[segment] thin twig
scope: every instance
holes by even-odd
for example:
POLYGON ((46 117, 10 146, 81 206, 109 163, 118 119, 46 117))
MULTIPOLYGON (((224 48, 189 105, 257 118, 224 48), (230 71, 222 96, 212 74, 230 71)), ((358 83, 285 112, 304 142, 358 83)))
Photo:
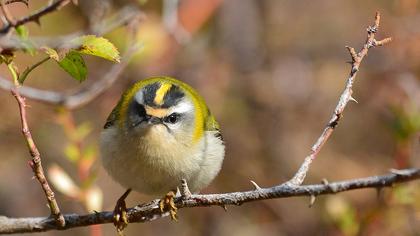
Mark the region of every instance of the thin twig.
MULTIPOLYGON (((127 6, 122 8, 112 15, 102 21, 97 26, 92 27, 95 28, 94 32, 95 35, 100 36, 108 33, 122 26, 131 24, 131 22, 141 20, 145 18, 145 14, 138 9, 132 6, 127 6)), ((72 40, 77 37, 84 35, 94 33, 86 30, 83 30, 75 32, 69 34, 51 37, 35 36, 31 36, 30 39, 31 47, 35 49, 39 49, 46 46, 51 48, 58 49, 71 49, 67 46, 72 46, 77 47, 81 45, 68 45, 68 42, 72 40)), ((10 37, 0 37, 0 48, 9 50, 13 51, 26 49, 27 45, 23 44, 21 39, 14 35, 10 35, 10 37)))
MULTIPOLYGON (((28 6, 29 0, 5 0, 4 3, 6 5, 14 3, 22 3, 26 5, 27 6, 28 6)), ((4 4, 2 3, 0 3, 0 4, 4 4)))
MULTIPOLYGON (((24 96, 28 98, 49 104, 58 105, 62 106, 69 109, 75 109, 80 107, 90 102, 105 91, 107 89, 117 80, 128 64, 134 53, 138 51, 140 46, 138 45, 133 45, 128 49, 122 57, 121 62, 112 66, 110 70, 105 72, 101 79, 86 88, 82 88, 75 92, 71 94, 59 93, 59 92, 43 90, 25 86, 20 87, 19 92, 24 96)), ((12 83, 0 77, 0 87, 3 89, 10 89, 14 87, 12 83)))
POLYGON ((39 181, 47 199, 48 204, 51 212, 51 215, 57 223, 57 227, 65 227, 65 219, 61 213, 53 192, 49 185, 44 173, 41 161, 40 153, 36 146, 31 134, 27 121, 26 111, 26 107, 25 98, 19 94, 18 88, 13 88, 11 91, 13 95, 16 99, 18 103, 20 112, 21 121, 22 129, 22 133, 24 137, 28 147, 30 154, 32 158, 30 165, 38 181, 39 181))
POLYGON ((32 14, 28 16, 26 16, 13 22, 10 22, 1 29, 0 30, 0 34, 4 34, 8 33, 11 29, 27 23, 30 22, 34 22, 39 23, 40 18, 45 15, 52 12, 59 10, 62 7, 66 5, 72 1, 70 0, 56 0, 51 3, 43 8, 32 14))
MULTIPOLYGON (((327 185, 321 184, 313 185, 293 186, 284 184, 268 188, 263 188, 251 191, 201 195, 196 194, 186 197, 180 196, 175 199, 177 209, 184 208, 209 206, 240 205, 244 203, 266 199, 295 197, 298 196, 314 196, 337 193, 356 189, 385 187, 389 187, 399 183, 406 182, 420 178, 420 169, 406 169, 400 170, 398 174, 391 173, 384 175, 331 183, 327 185)), ((63 228, 59 228, 55 225, 53 220, 45 217, 23 218, 14 218, 0 217, 0 234, 10 234, 36 232, 40 232, 59 229, 68 229, 72 228, 98 224, 105 224, 113 222, 113 212, 105 211, 84 215, 70 214, 64 215, 67 225, 63 228)), ((139 222, 147 222, 159 219, 168 215, 160 211, 159 206, 159 198, 150 202, 128 209, 128 219, 130 223, 139 222)))
POLYGON ((6 20, 6 23, 10 25, 14 25, 15 24, 15 20, 14 18, 8 10, 7 3, 7 1, 3 0, 1 0, 1 9, 4 16, 6 20))
MULTIPOLYGON (((346 88, 342 94, 331 119, 327 126, 315 144, 312 148, 312 153, 308 156, 294 177, 286 183, 268 188, 262 188, 255 184, 255 190, 242 192, 236 192, 219 194, 197 195, 186 195, 175 198, 176 208, 211 206, 240 205, 244 203, 266 199, 291 197, 298 196, 311 196, 311 204, 317 195, 330 194, 356 189, 369 188, 380 188, 389 187, 399 183, 420 179, 420 169, 408 169, 393 171, 386 175, 370 177, 330 183, 326 181, 322 184, 312 185, 301 185, 309 168, 309 166, 333 131, 337 124, 347 103, 352 100, 351 96, 353 83, 360 64, 370 47, 382 45, 391 40, 388 39, 377 41, 373 38, 379 26, 379 13, 375 18, 375 25, 368 28, 368 38, 362 50, 357 54, 354 49, 348 48, 352 58, 352 70, 346 84, 346 88)), ((69 214, 64 216, 66 223, 65 228, 58 228, 53 219, 40 217, 32 218, 14 218, 0 217, 0 233, 14 233, 39 232, 57 229, 66 229, 97 224, 112 223, 114 218, 113 212, 97 212, 92 214, 84 215, 69 214)), ((166 212, 161 212, 159 206, 159 198, 148 203, 140 205, 136 207, 128 209, 128 218, 129 222, 145 222, 152 221, 167 216, 166 212)))
POLYGON ((352 59, 351 65, 351 69, 350 74, 347 80, 344 91, 342 93, 330 120, 319 137, 314 145, 312 146, 310 155, 307 156, 297 172, 292 179, 288 180, 288 184, 293 185, 301 185, 303 182, 309 169, 311 163, 316 157, 324 145, 331 135, 335 128, 338 124, 345 108, 349 101, 356 101, 352 96, 352 89, 360 64, 364 58, 367 54, 370 48, 376 46, 381 46, 391 41, 391 37, 380 41, 376 41, 375 34, 378 30, 380 21, 380 15, 378 11, 375 16, 375 21, 373 26, 369 26, 367 30, 367 37, 366 42, 360 52, 357 53, 354 48, 346 46, 348 50, 352 59))

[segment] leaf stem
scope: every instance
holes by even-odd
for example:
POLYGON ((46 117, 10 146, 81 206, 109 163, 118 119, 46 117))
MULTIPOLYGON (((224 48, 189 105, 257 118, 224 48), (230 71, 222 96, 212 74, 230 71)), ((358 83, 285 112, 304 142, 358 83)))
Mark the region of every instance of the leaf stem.
POLYGON ((25 69, 25 71, 18 77, 18 81, 20 84, 24 84, 23 83, 26 79, 30 72, 36 68, 40 65, 49 60, 50 58, 49 56, 45 58, 36 63, 29 67, 25 69))

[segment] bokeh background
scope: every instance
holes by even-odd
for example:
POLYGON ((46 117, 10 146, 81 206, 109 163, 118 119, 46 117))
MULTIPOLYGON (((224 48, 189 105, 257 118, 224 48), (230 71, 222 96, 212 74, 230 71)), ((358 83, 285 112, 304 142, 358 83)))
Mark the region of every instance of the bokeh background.
MULTIPOLYGON (((420 167, 420 0, 339 0, 300 1, 284 0, 181 0, 177 4, 172 1, 105 1, 79 1, 79 6, 70 5, 41 19, 41 26, 32 23, 28 25, 30 36, 53 37, 85 29, 128 4, 141 9, 148 17, 140 23, 136 37, 144 46, 117 82, 101 96, 82 108, 69 112, 50 105, 29 101, 29 123, 50 178, 55 184, 56 196, 64 213, 84 213, 95 210, 111 210, 124 189, 107 176, 99 163, 98 138, 107 116, 125 89, 137 80, 156 75, 170 75, 189 83, 203 95, 221 125, 227 147, 226 157, 220 174, 204 193, 238 191, 251 189, 250 179, 265 187, 276 185, 293 176, 328 120, 341 93, 351 66, 345 62, 351 59, 343 46, 361 47, 366 37, 366 27, 372 23, 375 11, 382 12, 382 27, 377 38, 392 36, 394 41, 385 47, 372 49, 363 62, 354 87, 354 96, 359 103, 350 103, 340 124, 317 158, 309 172, 306 183, 319 183, 323 178, 334 181, 387 173, 390 168, 420 167)), ((381 191, 379 195, 373 188, 318 197, 313 207, 309 208, 309 198, 303 197, 252 202, 239 207, 229 206, 227 212, 218 207, 186 209, 179 210, 179 222, 175 223, 166 218, 145 224, 129 224, 126 235, 420 235, 420 185, 418 181, 381 191)), ((44 216, 49 214, 41 189, 27 163, 30 157, 21 134, 17 104, 8 91, 0 91, 1 108, 0 113, 0 214, 12 217, 44 216)), ((48 62, 35 70, 25 83, 29 86, 57 91, 70 91, 90 84, 99 79, 113 63, 98 58, 86 57, 89 72, 87 81, 81 84, 69 77, 53 62, 48 62)), ((49 232, 45 235, 116 235, 113 226, 107 225, 49 232)), ((16 4, 10 8, 15 16, 23 16, 45 5, 47 1, 29 0, 29 8, 16 4)), ((123 52, 126 46, 127 29, 120 28, 105 36, 123 52)), ((18 53, 15 61, 21 69, 33 63, 43 56, 18 53)), ((150 196, 134 193, 128 198, 128 206, 151 200, 150 196)), ((0 69, 2 77, 10 77, 3 64, 0 69)))

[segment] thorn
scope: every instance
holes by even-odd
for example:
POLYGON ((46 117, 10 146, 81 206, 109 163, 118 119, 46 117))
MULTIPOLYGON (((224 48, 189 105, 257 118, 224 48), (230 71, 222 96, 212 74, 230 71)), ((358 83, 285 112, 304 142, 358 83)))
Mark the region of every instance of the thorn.
POLYGON ((351 95, 349 100, 354 102, 357 103, 359 102, 354 98, 353 98, 351 95))
POLYGON ((381 16, 379 11, 377 11, 375 15, 375 28, 379 28, 380 20, 380 16, 381 16))
POLYGON ((314 204, 316 199, 315 195, 311 195, 310 197, 310 201, 309 208, 311 208, 314 204))
POLYGON ((254 187, 256 191, 257 190, 261 190, 261 188, 257 183, 252 180, 250 180, 250 181, 254 187))
POLYGON ((324 178, 325 179, 322 179, 321 183, 324 185, 329 185, 329 184, 328 180, 324 178))
POLYGON ((394 168, 390 169, 389 168, 389 172, 393 174, 399 175, 402 176, 400 175, 404 175, 407 173, 403 170, 393 169, 394 168))
POLYGON ((392 40, 392 38, 390 37, 386 38, 378 41, 377 40, 373 41, 375 42, 375 46, 382 46, 386 44, 391 42, 392 40))
POLYGON ((182 179, 181 181, 180 192, 182 198, 185 199, 190 197, 191 195, 191 193, 188 186, 186 179, 182 179))
POLYGON ((221 205, 219 206, 223 208, 226 213, 227 211, 227 206, 225 205, 221 205))
POLYGON ((352 63, 355 62, 356 62, 357 58, 358 57, 356 52, 354 48, 349 46, 345 46, 349 52, 352 58, 352 63))
POLYGON ((35 18, 37 19, 34 19, 34 22, 39 26, 41 26, 41 23, 39 18, 35 18))

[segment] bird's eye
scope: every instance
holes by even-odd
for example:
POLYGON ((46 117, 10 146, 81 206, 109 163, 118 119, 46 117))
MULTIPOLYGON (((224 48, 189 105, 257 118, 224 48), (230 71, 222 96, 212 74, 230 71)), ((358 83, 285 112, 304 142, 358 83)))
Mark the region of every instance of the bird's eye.
POLYGON ((175 113, 170 114, 172 115, 167 116, 164 120, 166 123, 170 123, 173 124, 177 122, 179 117, 179 115, 175 113))

